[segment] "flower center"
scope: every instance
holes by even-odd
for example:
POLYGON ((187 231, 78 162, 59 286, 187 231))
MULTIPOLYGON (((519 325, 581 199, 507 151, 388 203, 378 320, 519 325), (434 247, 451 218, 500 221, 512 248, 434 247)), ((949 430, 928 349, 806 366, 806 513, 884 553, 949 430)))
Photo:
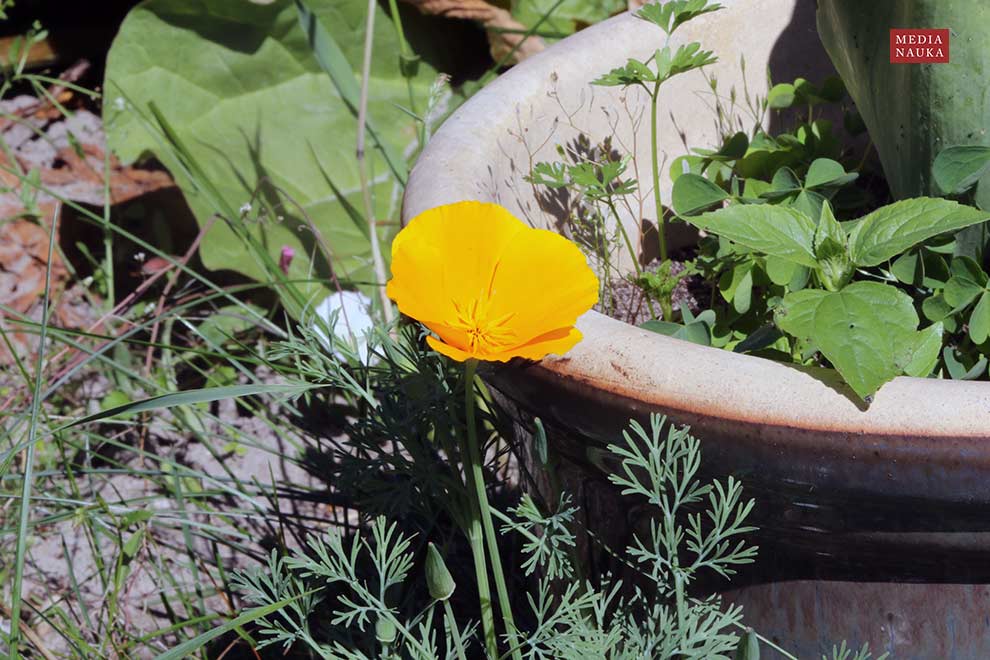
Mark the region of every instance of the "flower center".
POLYGON ((495 318, 491 318, 489 313, 490 299, 476 299, 465 305, 461 305, 456 301, 452 301, 456 314, 456 321, 451 325, 467 333, 467 350, 472 353, 491 353, 511 346, 515 336, 508 326, 509 322, 515 314, 511 312, 495 318))

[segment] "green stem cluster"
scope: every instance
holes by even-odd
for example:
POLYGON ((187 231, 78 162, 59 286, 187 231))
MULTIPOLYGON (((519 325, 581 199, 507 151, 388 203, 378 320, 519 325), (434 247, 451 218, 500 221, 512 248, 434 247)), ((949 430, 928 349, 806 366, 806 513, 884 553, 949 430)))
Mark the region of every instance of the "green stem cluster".
MULTIPOLYGON (((498 539, 492 518, 492 512, 487 496, 484 479, 483 459, 477 436, 475 409, 475 393, 474 384, 478 362, 472 358, 465 362, 465 412, 467 455, 469 463, 467 472, 470 485, 474 492, 475 505, 472 514, 471 531, 476 530, 480 522, 491 565, 491 572, 494 580, 503 622, 512 651, 512 657, 516 660, 521 660, 521 654, 516 643, 516 630, 498 546, 498 539)), ((488 590, 488 575, 484 565, 484 555, 478 560, 480 545, 476 534, 472 533, 470 537, 476 567, 478 571, 477 579, 480 593, 488 590)), ((485 603, 482 599, 482 607, 483 625, 485 622, 485 603)), ((489 626, 491 624, 490 595, 488 605, 489 626)), ((491 644, 487 641, 492 635, 486 629, 486 644, 491 644)), ((498 657, 496 652, 492 657, 498 657)))

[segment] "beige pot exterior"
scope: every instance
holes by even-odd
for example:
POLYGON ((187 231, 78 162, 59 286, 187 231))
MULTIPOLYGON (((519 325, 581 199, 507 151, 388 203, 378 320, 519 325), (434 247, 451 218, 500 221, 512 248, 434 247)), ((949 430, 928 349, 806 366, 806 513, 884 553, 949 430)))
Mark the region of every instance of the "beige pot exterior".
MULTIPOLYGON (((477 94, 440 128, 412 171, 402 213, 405 221, 433 206, 466 199, 498 202, 537 226, 553 226, 555 218, 541 210, 531 185, 522 180, 536 161, 557 160, 556 145, 571 142, 579 129, 596 141, 611 135, 621 152, 632 154, 640 164, 641 189, 634 207, 642 209, 641 217, 655 219, 649 182, 649 116, 645 93, 589 86, 590 81, 632 57, 644 59, 660 44, 661 34, 655 26, 626 14, 585 30, 522 63, 477 94)), ((985 383, 899 377, 882 388, 866 411, 832 374, 705 347, 643 331, 591 311, 578 322, 585 338, 564 358, 548 358, 540 368, 640 400, 741 421, 758 419, 775 425, 843 432, 938 437, 990 437, 990 386, 985 383)), ((726 3, 727 9, 691 21, 675 33, 672 44, 700 40, 720 58, 704 71, 715 77, 724 96, 733 85, 741 98, 743 86, 740 58, 746 56, 746 85, 751 96, 767 94, 766 78, 758 73, 805 57, 806 66, 794 65, 796 71, 821 70, 823 54, 815 33, 805 24, 796 26, 795 8, 810 3, 791 0, 750 0, 726 3), (794 50, 804 37, 814 45, 812 57, 794 50), (784 46, 766 36, 788 34, 784 46), (753 16, 760 21, 759 29, 752 29, 753 16)), ((662 157, 667 163, 685 152, 680 132, 692 147, 714 146, 718 139, 709 86, 698 72, 679 76, 663 88, 660 141, 662 157)), ((665 174, 662 186, 663 200, 669 199, 670 180, 665 174)), ((630 217, 626 227, 634 232, 635 220, 630 217)))

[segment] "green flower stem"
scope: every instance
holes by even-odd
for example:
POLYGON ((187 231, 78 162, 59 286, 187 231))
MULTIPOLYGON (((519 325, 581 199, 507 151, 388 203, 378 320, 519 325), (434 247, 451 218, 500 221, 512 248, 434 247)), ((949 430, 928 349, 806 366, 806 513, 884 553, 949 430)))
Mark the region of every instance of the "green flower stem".
MULTIPOLYGON (((479 510, 473 496, 473 473, 469 470, 465 470, 469 497, 468 502, 469 513, 467 515, 468 520, 465 529, 468 538, 475 570, 479 598, 481 626, 486 650, 489 657, 497 657, 497 641, 492 608, 492 602, 484 546, 483 535, 479 510)), ((461 433, 460 452, 461 460, 466 462, 468 453, 465 441, 461 433)), ((444 446, 451 461, 457 455, 446 445, 450 443, 445 441, 444 446)), ((442 437, 446 439, 445 432, 442 437)))
MULTIPOLYGON (((475 400, 474 383, 478 360, 470 359, 465 362, 465 394, 466 432, 473 486, 486 540, 502 616, 510 644, 515 647, 516 631, 501 562, 497 536, 492 520, 492 515, 485 488, 482 457, 479 446, 475 422, 475 400)), ((516 647, 512 657, 516 660, 521 660, 521 652, 516 647)))
MULTIPOLYGON (((454 518, 467 535, 472 553, 478 589, 482 631, 486 650, 491 658, 497 654, 497 641, 494 623, 491 598, 480 518, 472 493, 471 482, 473 477, 469 470, 467 474, 469 514, 462 516, 455 513, 454 518)), ((452 440, 447 429, 438 428, 436 432, 452 466, 458 455, 465 461, 468 454, 462 433, 459 454, 455 452, 452 440)), ((455 471, 455 477, 460 487, 460 474, 455 471)))
POLYGON ((661 263, 668 259, 665 221, 661 202, 659 161, 658 152, 658 136, 659 130, 657 124, 658 100, 660 81, 658 80, 654 86, 651 95, 651 147, 652 169, 653 188, 657 217, 657 223, 659 246, 659 256, 661 263))
MULTIPOLYGON (((468 530, 468 537, 471 549, 476 575, 481 612, 481 624, 486 647, 489 657, 497 657, 497 650, 496 635, 493 615, 491 595, 488 577, 480 515, 476 506, 472 506, 470 526, 468 530)), ((469 482, 474 480, 469 476, 469 482)))
POLYGON ((467 660, 463 641, 460 635, 454 615, 448 599, 443 601, 444 611, 448 626, 451 632, 459 660, 467 660))

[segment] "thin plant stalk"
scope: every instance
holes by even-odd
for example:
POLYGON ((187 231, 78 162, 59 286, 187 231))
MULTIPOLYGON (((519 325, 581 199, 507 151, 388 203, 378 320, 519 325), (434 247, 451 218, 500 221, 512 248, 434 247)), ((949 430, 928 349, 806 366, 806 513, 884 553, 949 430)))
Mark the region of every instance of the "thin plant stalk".
MULTIPOLYGON (((501 612, 510 645, 515 647, 516 629, 513 617, 498 546, 498 540, 492 519, 491 509, 487 497, 484 480, 482 456, 479 445, 475 421, 475 400, 474 383, 478 360, 470 359, 465 362, 465 411, 466 433, 470 466, 475 495, 483 527, 501 612)), ((521 653, 516 647, 511 656, 516 660, 521 660, 521 653)))
POLYGON ((659 247, 659 258, 662 264, 668 257, 666 231, 666 224, 663 214, 663 209, 661 201, 660 182, 660 174, 658 150, 658 135, 659 131, 657 123, 658 99, 660 84, 659 79, 651 92, 651 149, 653 190, 656 209, 659 247))
MULTIPOLYGON (((497 642, 486 558, 480 512, 476 498, 469 497, 468 506, 470 510, 465 529, 471 551, 476 577, 479 601, 481 625, 485 647, 489 657, 497 657, 497 642)), ((469 494, 476 492, 474 485, 475 474, 469 469, 465 469, 466 480, 469 494)), ((461 438, 461 455, 466 462, 469 453, 462 435, 461 438)), ((447 448, 448 456, 453 457, 454 453, 447 448)))
MULTIPOLYGON (((486 649, 490 657, 497 657, 497 642, 488 573, 480 511, 476 498, 471 498, 470 507, 470 519, 466 531, 472 555, 475 571, 478 591, 482 630, 486 649)), ((475 476, 470 469, 466 469, 469 492, 476 492, 474 485, 475 476)), ((468 451, 462 451, 463 455, 468 456, 468 451)))
MULTIPOLYGON (((632 259, 635 274, 638 278, 642 276, 642 268, 640 262, 640 258, 639 251, 635 249, 631 240, 625 228, 614 202, 609 198, 606 202, 615 220, 618 230, 624 241, 632 259)), ((655 318, 655 311, 650 299, 647 295, 645 299, 651 317, 655 318)))
POLYGON ((43 307, 33 395, 28 432, 28 444, 25 450, 25 459, 20 502, 17 542, 15 557, 11 613, 10 618, 9 659, 14 660, 20 657, 18 646, 19 642, 24 566, 26 555, 31 492, 33 487, 35 452, 41 402, 41 384, 43 380, 45 359, 45 347, 51 302, 50 298, 52 262, 54 251, 58 215, 61 207, 57 203, 53 213, 50 232, 43 307))
MULTIPOLYGON (((409 109, 415 116, 417 112, 413 84, 416 58, 411 49, 405 35, 397 0, 389 0, 389 10, 396 32, 400 53, 400 71, 406 82, 409 101, 409 109)), ((424 148, 426 139, 425 130, 425 116, 423 121, 419 122, 418 131, 418 140, 420 149, 424 148)))
POLYGON ((454 615, 448 599, 445 599, 443 602, 445 617, 453 639, 457 655, 459 660, 467 660, 463 641, 460 635, 454 615))
POLYGON ((111 220, 110 211, 112 201, 110 186, 110 150, 106 148, 104 156, 104 186, 103 231, 104 260, 103 267, 106 280, 107 309, 114 309, 116 302, 113 260, 114 256, 113 245, 113 233, 110 227, 111 220))
POLYGON ((368 97, 371 65, 373 52, 375 12, 377 8, 377 0, 368 0, 364 47, 361 88, 357 119, 358 123, 356 150, 356 158, 358 165, 365 214, 368 225, 371 254, 377 282, 377 287, 384 317, 387 323, 391 323, 394 318, 391 305, 385 290, 386 275, 377 230, 365 155, 365 137, 367 125, 368 97))

